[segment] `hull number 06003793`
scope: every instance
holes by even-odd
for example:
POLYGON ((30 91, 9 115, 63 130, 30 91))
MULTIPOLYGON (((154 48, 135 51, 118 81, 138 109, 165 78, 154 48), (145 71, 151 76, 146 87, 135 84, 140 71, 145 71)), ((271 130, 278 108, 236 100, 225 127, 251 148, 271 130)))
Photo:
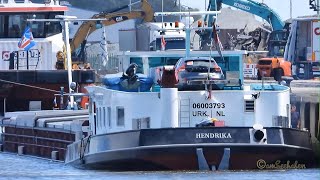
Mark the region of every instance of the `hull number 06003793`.
POLYGON ((192 106, 193 109, 202 109, 207 108, 205 109, 210 108, 225 108, 225 103, 193 103, 192 106))

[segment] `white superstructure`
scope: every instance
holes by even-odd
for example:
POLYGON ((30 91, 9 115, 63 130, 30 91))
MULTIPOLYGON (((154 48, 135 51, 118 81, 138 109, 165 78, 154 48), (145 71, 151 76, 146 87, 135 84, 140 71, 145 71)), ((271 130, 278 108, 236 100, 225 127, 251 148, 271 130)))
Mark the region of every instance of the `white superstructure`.
POLYGON ((96 133, 101 134, 134 129, 138 129, 138 127, 158 128, 173 127, 195 127, 196 124, 207 118, 216 118, 225 122, 225 126, 251 127, 255 124, 258 123, 265 127, 281 126, 273 121, 280 117, 287 117, 290 112, 289 106, 290 104, 289 97, 289 89, 278 85, 274 85, 279 90, 257 90, 249 89, 244 91, 240 90, 216 91, 212 91, 212 98, 207 100, 206 91, 198 91, 194 92, 182 91, 169 93, 149 92, 124 92, 107 89, 103 87, 87 87, 89 93, 93 94, 93 100, 95 101, 96 113, 95 119, 89 119, 92 121, 96 120, 96 133), (174 113, 177 113, 179 119, 169 119, 166 117, 175 117, 174 113), (259 93, 259 96, 256 100, 252 95, 259 93), (168 111, 172 108, 179 111, 168 111), (163 101, 163 99, 171 99, 171 101, 163 101), (175 100, 170 98, 175 96, 175 100), (137 126, 138 121, 141 125, 137 126))
MULTIPOLYGON (((276 84, 264 84, 262 83, 249 85, 240 83, 240 84, 231 85, 227 84, 226 90, 179 91, 175 88, 161 88, 157 91, 155 87, 152 92, 126 92, 109 89, 105 87, 93 86, 86 87, 93 102, 90 106, 90 110, 91 114, 90 119, 91 129, 94 134, 100 134, 144 128, 159 128, 194 127, 204 119, 210 119, 214 118, 220 121, 223 121, 225 126, 247 127, 251 127, 255 124, 259 124, 265 127, 281 126, 290 127, 290 91, 288 87, 276 84)), ((164 63, 166 59, 183 56, 183 52, 175 51, 171 51, 164 54, 160 52, 149 52, 137 54, 137 52, 127 52, 122 58, 122 63, 136 62, 141 66, 149 65, 155 62, 161 56, 164 63), (137 59, 141 58, 139 63, 137 59)), ((234 80, 244 80, 241 71, 244 51, 229 51, 224 53, 229 69, 224 68, 228 82, 238 82, 234 80)), ((193 51, 190 56, 209 55, 208 52, 197 52, 193 51)), ((153 67, 146 68, 142 67, 143 73, 151 75, 147 69, 152 69, 153 67)), ((212 57, 219 58, 217 52, 212 52, 212 57)))

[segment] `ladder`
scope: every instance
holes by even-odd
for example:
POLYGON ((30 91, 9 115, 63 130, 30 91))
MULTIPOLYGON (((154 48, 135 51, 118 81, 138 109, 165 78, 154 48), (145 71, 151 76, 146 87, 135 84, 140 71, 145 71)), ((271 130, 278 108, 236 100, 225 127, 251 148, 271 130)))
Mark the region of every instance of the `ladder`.
POLYGON ((186 99, 181 99, 180 102, 179 115, 180 123, 180 127, 189 127, 191 126, 190 109, 190 98, 186 99))

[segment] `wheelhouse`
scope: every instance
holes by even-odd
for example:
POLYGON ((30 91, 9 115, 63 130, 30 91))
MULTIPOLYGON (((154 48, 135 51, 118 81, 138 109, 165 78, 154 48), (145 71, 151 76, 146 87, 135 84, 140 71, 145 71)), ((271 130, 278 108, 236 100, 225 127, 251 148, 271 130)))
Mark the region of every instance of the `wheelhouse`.
POLYGON ((32 29, 33 37, 36 38, 44 38, 58 34, 62 32, 62 27, 60 23, 61 22, 33 22, 29 23, 28 24, 27 19, 54 19, 56 15, 63 15, 64 13, 63 11, 53 12, 36 12, 38 13, 32 12, 28 13, 22 12, 18 13, 6 12, 1 12, 0 10, 0 38, 21 38, 21 36, 27 26, 28 26, 32 29))

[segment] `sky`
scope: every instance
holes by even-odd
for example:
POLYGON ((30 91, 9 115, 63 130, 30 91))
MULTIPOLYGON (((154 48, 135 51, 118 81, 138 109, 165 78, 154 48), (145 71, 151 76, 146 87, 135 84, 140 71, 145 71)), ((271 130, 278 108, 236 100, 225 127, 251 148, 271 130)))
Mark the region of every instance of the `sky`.
MULTIPOLYGON (((276 12, 277 12, 280 17, 281 17, 283 21, 289 19, 290 17, 290 0, 255 0, 258 2, 264 1, 264 3, 276 12)), ((292 17, 294 18, 299 16, 312 15, 316 14, 316 12, 310 9, 309 8, 309 0, 291 0, 292 2, 292 17)), ((201 10, 205 10, 205 5, 209 4, 208 3, 208 0, 181 0, 181 4, 191 7, 200 9, 201 10), (204 2, 207 1, 207 3, 204 2)), ((224 7, 228 7, 225 5, 221 6, 224 7)))

